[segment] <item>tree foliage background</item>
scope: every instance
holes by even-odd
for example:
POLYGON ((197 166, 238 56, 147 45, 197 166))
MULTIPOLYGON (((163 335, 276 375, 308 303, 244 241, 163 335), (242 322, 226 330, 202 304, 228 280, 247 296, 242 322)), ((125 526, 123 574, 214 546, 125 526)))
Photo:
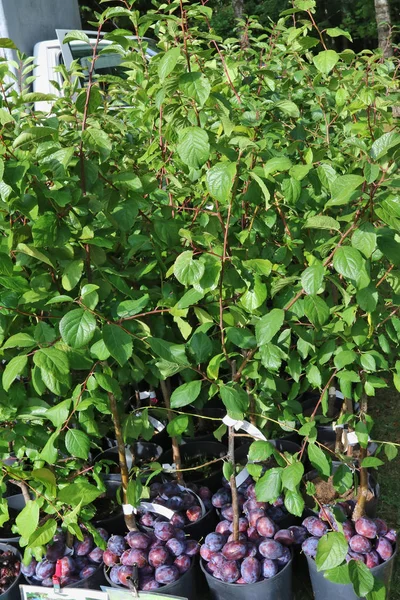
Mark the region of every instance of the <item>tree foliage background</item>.
MULTIPOLYGON (((360 51, 365 48, 376 48, 378 44, 377 39, 377 28, 375 14, 374 0, 317 0, 317 8, 316 21, 321 28, 336 27, 341 27, 349 31, 353 39, 352 48, 356 51, 360 51)), ((291 7, 291 0, 244 0, 244 14, 257 16, 261 23, 265 25, 272 21, 276 21, 281 11, 291 7)), ((231 0, 209 0, 206 4, 213 9, 213 15, 212 24, 216 32, 224 38, 230 36, 235 26, 234 13, 231 0)), ((96 0, 79 0, 84 27, 89 26, 95 11, 100 12, 105 8, 96 0)), ((400 0, 389 0, 392 22, 395 33, 400 27, 400 0)), ((154 7, 152 0, 137 0, 134 7, 143 14, 154 7)), ((335 40, 341 50, 347 42, 344 37, 335 40)))

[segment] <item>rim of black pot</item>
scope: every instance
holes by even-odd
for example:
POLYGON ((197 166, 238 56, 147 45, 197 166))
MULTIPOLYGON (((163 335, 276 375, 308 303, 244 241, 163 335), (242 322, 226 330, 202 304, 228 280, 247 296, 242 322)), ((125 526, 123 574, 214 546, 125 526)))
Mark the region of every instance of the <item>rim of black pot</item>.
MULTIPOLYGON (((397 555, 398 547, 398 543, 396 542, 393 554, 392 555, 388 560, 383 562, 376 566, 368 569, 373 575, 377 570, 381 569, 390 563, 393 562, 397 555)), ((315 568, 318 574, 321 574, 323 577, 324 571, 318 571, 316 563, 315 558, 306 555, 306 558, 315 565, 315 568)), ((339 585, 348 585, 346 584, 336 584, 339 585)), ((336 582, 331 582, 334 583, 336 582)))
POLYGON ((217 581, 217 582, 227 586, 231 586, 237 589, 243 586, 256 586, 260 584, 264 584, 267 582, 272 581, 280 576, 286 569, 290 567, 293 561, 293 552, 291 548, 289 548, 291 555, 291 557, 289 561, 277 574, 270 578, 261 580, 251 584, 244 584, 230 583, 224 582, 214 577, 213 574, 208 572, 205 568, 204 563, 205 563, 204 559, 200 558, 200 566, 203 572, 217 581))
MULTIPOLYGON (((95 571, 88 576, 79 580, 79 582, 75 582, 75 584, 65 585, 61 587, 61 589, 70 588, 74 588, 78 583, 80 584, 85 581, 86 581, 97 574, 104 566, 105 568, 104 562, 103 562, 98 565, 97 566, 95 571)), ((50 586, 42 586, 40 583, 32 582, 32 578, 30 578, 26 576, 24 576, 26 581, 27 581, 28 585, 42 587, 46 590, 52 589, 52 587, 50 586)), ((94 562, 92 566, 96 566, 94 562)))

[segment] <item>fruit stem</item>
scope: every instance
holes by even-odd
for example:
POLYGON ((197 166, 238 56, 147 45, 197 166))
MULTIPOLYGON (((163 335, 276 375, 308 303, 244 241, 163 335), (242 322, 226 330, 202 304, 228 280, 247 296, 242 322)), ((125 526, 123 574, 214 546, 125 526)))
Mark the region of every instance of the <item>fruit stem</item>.
MULTIPOLYGON (((127 464, 124 440, 123 439, 121 424, 116 399, 113 393, 108 393, 108 395, 114 428, 117 444, 121 477, 122 489, 122 500, 125 505, 129 504, 127 492, 129 481, 129 472, 127 464)), ((133 531, 137 530, 136 520, 134 514, 124 514, 125 523, 129 531, 133 531)))
MULTIPOLYGON (((183 485, 184 483, 183 476, 181 471, 182 465, 179 445, 176 436, 171 436, 172 447, 173 461, 176 467, 176 478, 179 484, 183 485)), ((175 416, 171 410, 170 399, 170 395, 165 381, 160 380, 160 385, 165 405, 167 409, 167 413, 168 421, 171 422, 175 416)))

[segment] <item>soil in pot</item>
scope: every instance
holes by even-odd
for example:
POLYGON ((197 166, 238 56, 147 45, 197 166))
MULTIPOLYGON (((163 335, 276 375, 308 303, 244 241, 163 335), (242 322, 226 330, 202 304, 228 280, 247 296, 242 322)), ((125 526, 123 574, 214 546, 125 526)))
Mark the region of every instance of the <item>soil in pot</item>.
POLYGON ((1 574, 0 585, 0 598, 3 600, 19 597, 19 591, 17 583, 20 579, 21 559, 19 552, 14 548, 4 544, 0 544, 0 570, 1 574))

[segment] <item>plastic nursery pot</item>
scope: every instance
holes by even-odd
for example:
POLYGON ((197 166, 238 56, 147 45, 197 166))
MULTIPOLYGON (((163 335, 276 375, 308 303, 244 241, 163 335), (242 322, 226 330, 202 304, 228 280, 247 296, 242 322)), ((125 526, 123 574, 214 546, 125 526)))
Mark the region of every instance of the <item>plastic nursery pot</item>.
MULTIPOLYGON (((307 560, 311 582, 315 600, 359 600, 359 598, 354 592, 352 584, 346 584, 346 585, 334 583, 325 578, 323 570, 318 572, 315 560, 307 556, 307 560)), ((397 553, 397 547, 395 552, 389 560, 371 569, 373 576, 383 582, 386 588, 386 598, 390 598, 390 586, 393 570, 395 557, 397 553)))
MULTIPOLYGON (((101 586, 106 584, 106 579, 104 573, 104 565, 102 562, 91 575, 77 582, 71 583, 73 584, 63 586, 62 588, 96 589, 100 589, 100 585, 101 586)), ((40 582, 32 578, 25 577, 26 581, 29 585, 40 585, 40 582)), ((44 590, 53 588, 42 587, 44 590)))
MULTIPOLYGON (((197 578, 196 575, 197 567, 195 558, 193 558, 191 566, 188 571, 181 576, 178 580, 170 584, 162 586, 155 592, 145 592, 146 595, 153 595, 157 596, 164 595, 179 597, 189 600, 195 600, 196 596, 196 582, 197 578)), ((108 576, 108 569, 104 566, 104 575, 107 582, 111 587, 127 591, 128 588, 113 583, 108 576)))
MULTIPOLYGON (((334 451, 336 440, 336 431, 331 427, 325 426, 323 427, 317 427, 317 440, 323 444, 327 446, 334 451)), ((373 456, 377 452, 378 444, 374 442, 369 442, 367 448, 368 456, 373 456)), ((359 444, 353 447, 357 452, 359 449, 359 444)), ((354 459, 357 460, 357 456, 354 456, 354 459)))
MULTIPOLYGON (((115 511, 108 517, 99 519, 94 519, 93 522, 94 526, 98 528, 103 528, 111 534, 109 535, 124 535, 126 528, 122 508, 121 506, 117 506, 115 511)), ((106 496, 105 501, 115 500, 117 491, 121 484, 121 482, 109 477, 108 475, 104 475, 103 480, 106 486, 106 496)))
MULTIPOLYGON (((217 458, 221 458, 227 454, 227 449, 224 445, 217 442, 199 442, 195 441, 180 446, 180 450, 182 463, 182 468, 187 468, 188 464, 198 459, 199 465, 217 458)), ((222 460, 209 466, 209 470, 205 473, 200 470, 186 471, 184 475, 185 482, 207 487, 214 493, 220 486, 222 475, 222 460)), ((161 455, 159 462, 162 464, 172 464, 173 460, 172 450, 171 449, 161 455)), ((171 480, 172 476, 164 473, 163 477, 165 481, 171 480)))
MULTIPOLYGON (((15 579, 11 586, 2 594, 0 594, 0 600, 20 600, 20 595, 19 586, 22 581, 22 575, 20 570, 19 575, 15 579)), ((0 543, 0 551, 5 552, 10 551, 17 556, 22 561, 20 553, 16 548, 10 545, 6 544, 0 543)))
MULTIPOLYGON (((17 495, 7 497, 7 500, 10 516, 16 516, 25 506, 25 500, 22 494, 15 494, 17 495)), ((0 543, 7 544, 18 544, 20 537, 19 535, 14 534, 10 531, 4 531, 4 528, 0 528, 0 543)))
MULTIPOLYGON (((219 408, 211 408, 205 407, 201 412, 202 416, 206 417, 210 417, 220 419, 220 421, 212 421, 205 418, 203 422, 206 424, 211 424, 211 429, 205 430, 198 429, 193 437, 183 436, 182 438, 185 443, 196 442, 216 442, 217 440, 215 437, 213 432, 220 426, 223 418, 226 414, 226 410, 219 408)), ((223 443, 226 443, 227 437, 227 433, 222 437, 223 443)))
POLYGON ((292 558, 278 574, 271 578, 267 579, 251 584, 244 584, 226 583, 217 579, 208 573, 204 565, 204 561, 201 559, 200 564, 208 585, 212 600, 292 600, 293 596, 292 585, 292 558))
MULTIPOLYGON (((369 472, 368 475, 368 486, 371 493, 371 498, 367 500, 365 508, 366 515, 372 518, 376 518, 378 499, 380 494, 380 490, 379 485, 374 478, 369 472)), ((307 481, 312 481, 319 477, 318 470, 312 470, 305 475, 307 481)), ((332 461, 332 470, 334 474, 341 464, 345 464, 338 461, 332 461)), ((313 502, 309 496, 305 496, 305 501, 309 508, 313 502)), ((336 501, 339 501, 339 494, 337 500, 333 499, 327 504, 335 504, 336 501)))
MULTIPOLYGON (((161 447, 154 443, 137 441, 134 445, 133 443, 134 449, 135 464, 139 465, 143 462, 145 464, 154 461, 158 461, 163 451, 161 447)), ((98 462, 101 460, 108 460, 116 462, 118 473, 111 473, 107 475, 110 481, 113 480, 121 483, 121 476, 119 472, 118 447, 116 446, 98 454, 94 462, 98 462)), ((130 448, 126 448, 126 456, 129 470, 132 466, 133 458, 130 448)))

